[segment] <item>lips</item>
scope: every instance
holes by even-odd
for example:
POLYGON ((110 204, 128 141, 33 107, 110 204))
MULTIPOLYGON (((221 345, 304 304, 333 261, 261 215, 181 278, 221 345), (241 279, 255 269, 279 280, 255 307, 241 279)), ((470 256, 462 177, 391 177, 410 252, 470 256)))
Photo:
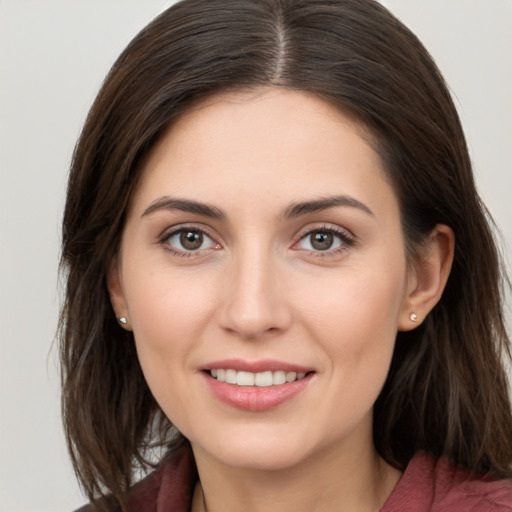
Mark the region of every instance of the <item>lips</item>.
POLYGON ((211 363, 202 371, 210 391, 222 402, 236 408, 249 411, 262 411, 276 407, 290 400, 306 388, 313 379, 315 373, 312 369, 288 363, 271 360, 252 362, 240 360, 227 360, 211 363))

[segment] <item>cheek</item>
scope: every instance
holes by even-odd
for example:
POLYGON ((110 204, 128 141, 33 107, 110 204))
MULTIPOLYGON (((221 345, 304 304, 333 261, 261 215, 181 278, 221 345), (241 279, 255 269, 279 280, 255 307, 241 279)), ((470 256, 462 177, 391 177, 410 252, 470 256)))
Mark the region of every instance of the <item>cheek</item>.
MULTIPOLYGON (((340 269, 331 275, 317 276, 302 285, 310 291, 301 295, 307 302, 306 310, 311 312, 311 317, 319 322, 323 322, 325 327, 329 326, 340 334, 350 329, 365 331, 370 330, 379 325, 383 327, 389 325, 396 329, 398 322, 398 317, 405 294, 405 270, 384 265, 383 268, 361 269, 356 267, 340 269)), ((375 333, 382 332, 377 327, 375 333)))
POLYGON ((191 353, 200 345, 202 338, 200 334, 211 315, 211 301, 210 286, 199 276, 192 276, 174 272, 169 268, 153 266, 151 271, 141 273, 140 268, 127 262, 125 270, 125 294, 140 362, 151 389, 172 378, 176 369, 186 367, 191 353))
POLYGON ((123 269, 124 279, 124 293, 127 301, 131 322, 135 332, 142 334, 151 333, 147 338, 153 340, 157 345, 160 340, 167 346, 166 339, 177 337, 180 332, 192 330, 200 325, 200 319, 203 318, 211 302, 209 290, 211 286, 205 273, 191 271, 187 272, 176 270, 160 258, 155 258, 156 261, 145 262, 141 266, 136 260, 132 262, 128 261, 123 269))
POLYGON ((334 373, 334 378, 343 380, 343 385, 363 389, 367 387, 374 393, 376 387, 380 387, 386 377, 393 351, 398 325, 398 320, 404 296, 404 273, 390 269, 387 273, 379 270, 360 272, 355 269, 346 269, 324 284, 318 280, 302 305, 303 315, 308 318, 303 322, 308 328, 313 339, 319 340, 329 361, 326 365, 334 373))
POLYGON ((211 301, 204 285, 199 289, 196 279, 185 279, 163 272, 151 276, 147 275, 142 279, 134 279, 129 282, 126 289, 136 347, 140 364, 150 390, 167 417, 181 430, 188 431, 190 404, 197 401, 196 392, 190 381, 194 374, 193 356, 200 348, 204 338, 201 334, 204 329, 205 321, 210 315, 211 301))

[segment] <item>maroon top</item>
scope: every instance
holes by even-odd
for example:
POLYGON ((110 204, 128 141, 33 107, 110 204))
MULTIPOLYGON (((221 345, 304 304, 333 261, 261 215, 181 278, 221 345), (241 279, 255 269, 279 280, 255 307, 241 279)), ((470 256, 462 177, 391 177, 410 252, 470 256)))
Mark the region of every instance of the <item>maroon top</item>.
MULTIPOLYGON (((452 465, 446 458, 438 460, 424 453, 418 453, 410 462, 393 492, 379 512, 512 512, 512 482, 507 480, 494 480, 473 475, 452 465)), ((189 512, 192 496, 197 476, 191 452, 187 450, 179 457, 166 462, 156 471, 133 487, 131 494, 130 504, 133 510, 140 512, 189 512)), ((87 507, 77 512, 87 512, 87 507)))
POLYGON ((457 468, 446 459, 437 460, 431 456, 424 453, 418 453, 410 462, 394 490, 379 512, 512 512, 512 482, 508 480, 495 480, 479 477, 457 468))

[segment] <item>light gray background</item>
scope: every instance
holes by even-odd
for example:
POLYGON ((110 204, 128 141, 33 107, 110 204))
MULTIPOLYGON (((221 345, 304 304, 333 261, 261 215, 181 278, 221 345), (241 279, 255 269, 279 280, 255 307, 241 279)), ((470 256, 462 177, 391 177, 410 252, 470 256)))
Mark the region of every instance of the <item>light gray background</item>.
MULTIPOLYGON (((63 205, 67 170, 75 141, 88 109, 105 74, 119 53, 140 28, 172 2, 159 0, 0 0, 0 512, 69 511, 83 503, 67 457, 59 416, 58 377, 55 352, 51 348, 57 320, 59 299, 56 268, 59 254, 59 227, 63 205)), ((418 34, 434 56, 452 88, 467 134, 481 192, 504 234, 508 254, 512 245, 512 172, 512 0, 389 0, 383 2, 418 34)))

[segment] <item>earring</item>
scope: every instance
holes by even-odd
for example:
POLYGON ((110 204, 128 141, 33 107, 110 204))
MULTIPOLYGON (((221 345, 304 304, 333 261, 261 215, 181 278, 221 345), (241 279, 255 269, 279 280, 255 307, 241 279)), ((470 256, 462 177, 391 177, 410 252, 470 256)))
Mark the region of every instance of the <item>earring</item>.
POLYGON ((417 322, 418 319, 416 314, 414 313, 415 312, 411 313, 409 317, 411 321, 416 322, 417 322))
POLYGON ((126 325, 127 324, 127 320, 126 317, 121 317, 118 319, 120 324, 126 325))

